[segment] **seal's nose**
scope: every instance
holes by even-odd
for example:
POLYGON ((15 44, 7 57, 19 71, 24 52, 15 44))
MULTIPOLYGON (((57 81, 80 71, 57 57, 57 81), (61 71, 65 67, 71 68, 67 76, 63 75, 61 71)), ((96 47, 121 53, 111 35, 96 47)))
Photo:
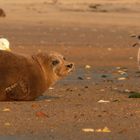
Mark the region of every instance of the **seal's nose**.
POLYGON ((71 63, 71 64, 66 65, 67 68, 72 68, 74 64, 71 63))

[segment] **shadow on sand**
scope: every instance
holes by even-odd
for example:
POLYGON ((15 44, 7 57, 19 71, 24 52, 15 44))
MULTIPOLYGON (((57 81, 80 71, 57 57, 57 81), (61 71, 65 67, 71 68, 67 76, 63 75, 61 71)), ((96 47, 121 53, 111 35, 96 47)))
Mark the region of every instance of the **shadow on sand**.
POLYGON ((42 95, 43 96, 39 96, 35 101, 48 100, 55 99, 59 99, 61 97, 56 96, 52 96, 42 95))

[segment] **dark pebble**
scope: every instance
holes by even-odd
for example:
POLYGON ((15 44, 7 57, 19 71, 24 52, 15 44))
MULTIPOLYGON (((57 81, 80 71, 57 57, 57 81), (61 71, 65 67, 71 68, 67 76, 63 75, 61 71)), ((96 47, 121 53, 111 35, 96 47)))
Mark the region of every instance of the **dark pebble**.
POLYGON ((78 77, 79 80, 85 80, 81 77, 78 77))
POLYGON ((107 77, 107 75, 103 75, 100 77, 105 78, 107 77))

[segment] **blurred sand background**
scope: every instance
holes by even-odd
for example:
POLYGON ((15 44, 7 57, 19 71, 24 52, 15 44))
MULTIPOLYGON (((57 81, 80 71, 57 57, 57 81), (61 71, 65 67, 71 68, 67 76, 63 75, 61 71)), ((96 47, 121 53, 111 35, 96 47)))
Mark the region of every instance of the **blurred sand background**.
POLYGON ((48 90, 42 100, 31 102, 8 102, 0 103, 0 108, 1 112, 0 119, 0 134, 2 139, 19 139, 20 135, 24 139, 33 139, 78 140, 91 140, 95 139, 102 140, 107 139, 112 140, 139 140, 140 121, 140 99, 128 98, 129 94, 130 93, 124 92, 129 90, 139 92, 140 90, 140 76, 137 65, 137 47, 132 49, 131 45, 137 41, 129 36, 136 34, 140 34, 140 0, 23 0, 0 0, 0 7, 6 12, 6 17, 0 17, 0 36, 10 39, 12 51, 26 55, 42 51, 57 51, 65 55, 69 59, 75 62, 76 68, 75 72, 55 85, 52 90, 48 90), (107 126, 111 132, 110 133, 86 132, 82 131, 83 128, 102 129, 107 126), (99 100, 106 100, 110 103, 98 103, 99 100), (9 107, 10 111, 6 112, 2 110, 9 107), (46 115, 38 115, 38 112, 42 112, 46 115))

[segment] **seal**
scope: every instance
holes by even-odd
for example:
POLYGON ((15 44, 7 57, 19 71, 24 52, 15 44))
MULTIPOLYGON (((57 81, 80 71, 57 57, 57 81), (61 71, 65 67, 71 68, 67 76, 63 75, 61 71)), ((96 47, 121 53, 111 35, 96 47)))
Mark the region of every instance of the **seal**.
POLYGON ((0 101, 27 101, 34 100, 38 97, 42 95, 46 90, 60 79, 66 76, 73 70, 74 64, 65 60, 65 59, 61 54, 54 52, 49 53, 43 52, 38 53, 34 55, 27 57, 12 52, 0 50, 0 101))

